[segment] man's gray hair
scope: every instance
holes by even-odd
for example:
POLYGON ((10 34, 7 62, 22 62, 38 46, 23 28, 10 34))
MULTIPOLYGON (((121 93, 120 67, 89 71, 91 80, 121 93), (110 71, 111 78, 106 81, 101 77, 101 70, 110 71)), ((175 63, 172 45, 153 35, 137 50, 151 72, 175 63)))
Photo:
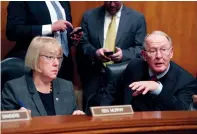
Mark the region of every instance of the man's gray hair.
POLYGON ((161 35, 166 37, 169 42, 170 46, 172 46, 172 41, 170 37, 165 33, 161 31, 155 30, 157 31, 153 31, 151 34, 147 34, 144 40, 143 47, 144 50, 146 46, 146 39, 151 35, 161 35))

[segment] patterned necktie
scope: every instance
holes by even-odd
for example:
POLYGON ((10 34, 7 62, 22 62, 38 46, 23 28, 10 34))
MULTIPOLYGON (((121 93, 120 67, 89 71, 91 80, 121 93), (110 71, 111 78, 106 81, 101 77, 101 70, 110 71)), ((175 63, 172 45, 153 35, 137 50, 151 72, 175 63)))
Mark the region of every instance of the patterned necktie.
MULTIPOLYGON (((65 55, 66 56, 68 56, 69 52, 68 44, 67 35, 67 30, 63 31, 60 31, 60 35, 62 48, 65 55)), ((51 3, 55 10, 57 15, 58 20, 63 20, 63 16, 62 13, 57 4, 55 1, 51 1, 51 3)))
POLYGON ((155 81, 157 81, 158 80, 156 76, 157 75, 152 75, 150 78, 150 80, 155 81))
MULTIPOLYGON (((117 17, 113 16, 110 24, 109 25, 106 37, 104 48, 108 49, 109 51, 113 51, 114 52, 115 51, 115 47, 116 33, 117 35, 116 30, 116 18, 117 17)), ((107 64, 113 64, 113 62, 112 61, 104 63, 104 65, 107 64)))

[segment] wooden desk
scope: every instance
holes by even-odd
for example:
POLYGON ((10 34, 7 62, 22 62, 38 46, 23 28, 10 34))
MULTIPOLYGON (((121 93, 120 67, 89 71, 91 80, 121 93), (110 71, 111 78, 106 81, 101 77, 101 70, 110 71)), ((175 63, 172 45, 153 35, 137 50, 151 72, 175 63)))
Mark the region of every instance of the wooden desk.
POLYGON ((84 115, 78 116, 57 116, 39 117, 35 117, 30 121, 25 121, 6 123, 2 123, 2 133, 12 134, 37 133, 44 133, 48 134, 55 133, 59 133, 63 134, 70 133, 80 134, 97 133, 132 133, 155 134, 153 133, 174 134, 180 133, 187 134, 185 133, 193 134, 197 134, 197 111, 174 111, 170 112, 137 112, 133 114, 135 115, 120 116, 94 117, 84 115))

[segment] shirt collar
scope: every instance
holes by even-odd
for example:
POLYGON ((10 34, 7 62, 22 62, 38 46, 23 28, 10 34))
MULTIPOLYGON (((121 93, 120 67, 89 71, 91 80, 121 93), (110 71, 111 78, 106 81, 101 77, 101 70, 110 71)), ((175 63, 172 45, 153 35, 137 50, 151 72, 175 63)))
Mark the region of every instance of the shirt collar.
MULTIPOLYGON (((121 17, 121 13, 123 6, 123 4, 122 4, 120 9, 119 10, 115 15, 118 19, 119 18, 121 17)), ((112 15, 106 10, 105 15, 109 17, 110 16, 112 15)))
MULTIPOLYGON (((170 63, 168 67, 163 73, 162 73, 158 75, 156 75, 157 79, 158 79, 162 78, 166 73, 167 75, 168 70, 169 72, 170 65, 170 63)), ((149 67, 149 76, 153 76, 154 74, 149 67)))

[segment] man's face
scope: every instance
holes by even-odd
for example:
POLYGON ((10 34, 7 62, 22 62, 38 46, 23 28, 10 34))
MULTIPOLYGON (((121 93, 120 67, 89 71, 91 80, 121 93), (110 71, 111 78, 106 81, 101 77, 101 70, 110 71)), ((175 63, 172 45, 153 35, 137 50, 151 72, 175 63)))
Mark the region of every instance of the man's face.
POLYGON ((168 67, 171 59, 173 56, 173 49, 171 45, 170 45, 168 40, 165 36, 159 35, 154 35, 154 34, 147 37, 146 42, 145 50, 142 51, 142 53, 144 60, 148 63, 150 68, 153 73, 158 74, 162 73, 167 70, 168 67))
POLYGON ((120 1, 106 1, 105 0, 104 5, 106 9, 112 16, 116 14, 120 9, 122 4, 121 3, 120 1))

